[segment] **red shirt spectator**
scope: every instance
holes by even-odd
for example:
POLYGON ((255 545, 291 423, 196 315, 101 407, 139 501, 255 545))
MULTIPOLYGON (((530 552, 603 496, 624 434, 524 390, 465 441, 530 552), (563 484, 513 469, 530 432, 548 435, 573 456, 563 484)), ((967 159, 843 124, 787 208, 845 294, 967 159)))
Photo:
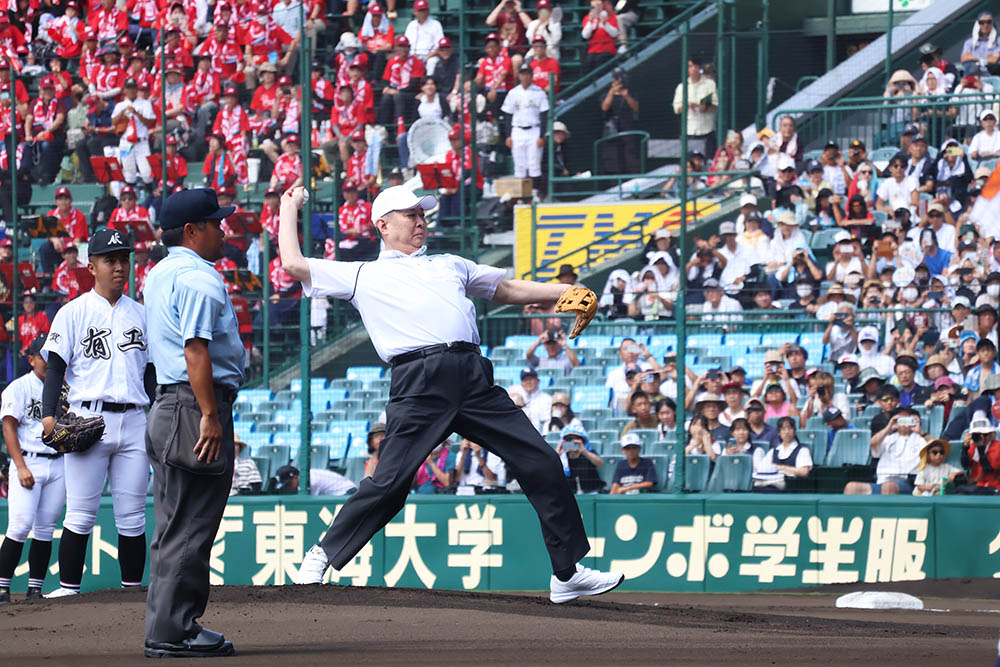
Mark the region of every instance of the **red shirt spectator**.
POLYGON ((83 31, 87 27, 85 23, 80 17, 80 11, 79 6, 74 0, 66 4, 64 15, 53 20, 47 25, 46 32, 51 40, 58 45, 57 54, 64 58, 74 58, 80 55, 83 47, 84 39, 83 31))
POLYGON ((72 206, 72 198, 69 189, 61 186, 56 193, 55 199, 56 207, 50 210, 46 215, 58 218, 62 223, 70 238, 75 242, 89 242, 89 231, 86 217, 80 210, 72 206))
MULTIPOLYGON (((5 140, 11 131, 11 108, 9 102, 9 97, 0 106, 0 138, 5 140)), ((19 108, 15 110, 16 122, 18 135, 23 137, 24 129, 24 120, 19 108)), ((0 166, 6 170, 8 163, 8 159, 5 148, 6 141, 0 148, 0 166)), ((23 144, 18 143, 17 152, 17 159, 19 166, 22 160, 23 150, 23 144)), ((0 95, 9 91, 9 86, 0 86, 0 95)))
POLYGON ((212 59, 212 70, 218 73, 222 79, 236 81, 237 77, 242 81, 242 71, 244 60, 243 54, 238 44, 229 38, 229 28, 224 25, 216 25, 211 36, 201 43, 196 49, 196 53, 200 55, 210 55, 212 59))
POLYGON ((206 183, 211 187, 217 189, 225 185, 231 185, 235 183, 237 178, 237 171, 230 152, 225 147, 224 137, 213 136, 210 141, 210 150, 205 158, 202 171, 206 178, 206 183))
POLYGON ((546 42, 544 38, 540 37, 535 40, 533 44, 533 51, 534 57, 529 64, 533 72, 533 77, 532 82, 544 91, 548 90, 550 73, 554 76, 555 88, 555 93, 558 94, 561 83, 561 67, 557 60, 546 55, 546 42))
POLYGON ((341 94, 331 114, 331 129, 335 137, 348 137, 363 121, 364 112, 353 95, 353 88, 346 85, 341 88, 341 94))
POLYGON ((584 17, 582 33, 583 38, 588 40, 587 54, 594 54, 605 53, 613 55, 617 53, 617 47, 615 39, 619 33, 617 18, 611 5, 600 0, 591 0, 591 11, 584 17))
MULTIPOLYGON (((313 69, 311 76, 312 96, 314 113, 319 113, 331 107, 334 103, 336 97, 334 84, 320 74, 319 70, 313 69)), ((358 92, 355 89, 355 98, 358 92)))
POLYGON ((32 314, 25 312, 18 317, 18 335, 21 342, 21 353, 24 354, 37 335, 44 333, 48 333, 50 326, 50 321, 44 311, 34 311, 34 300, 32 297, 32 314))
MULTIPOLYGON (((43 97, 39 97, 31 106, 30 114, 32 135, 36 136, 40 133, 47 130, 52 127, 59 115, 62 115, 65 121, 65 115, 68 111, 68 105, 66 100, 54 96, 54 89, 53 87, 52 97, 46 101, 43 97)), ((58 131, 65 133, 65 122, 58 131)))
POLYGON ((80 55, 79 74, 84 83, 88 85, 93 82, 101 63, 101 59, 98 53, 96 33, 89 26, 84 29, 84 40, 83 49, 80 55))
MULTIPOLYGON (((465 179, 466 175, 471 172, 472 166, 472 158, 471 145, 467 144, 464 150, 464 159, 461 165, 458 156, 458 151, 454 148, 450 149, 446 154, 445 161, 452 173, 461 181, 465 179)), ((481 164, 477 162, 476 177, 476 187, 482 190, 484 183, 484 179, 481 168, 481 164)))
POLYGON ((252 55, 254 64, 258 65, 268 61, 277 65, 288 45, 292 43, 293 39, 274 19, 269 16, 267 6, 262 4, 259 11, 258 18, 266 17, 265 23, 261 24, 259 20, 250 22, 247 32, 246 39, 252 55))
POLYGON ((185 158, 177 152, 177 138, 173 135, 168 135, 167 140, 166 160, 167 162, 167 177, 168 185, 183 183, 188 174, 188 165, 185 158))
MULTIPOLYGON (((0 53, 7 54, 26 54, 28 51, 28 41, 23 33, 16 27, 11 25, 9 17, 5 11, 0 17, 0 53)), ((19 62, 17 65, 20 68, 19 62)))
MULTIPOLYGON (((275 164, 272 174, 271 187, 283 192, 292 186, 296 181, 302 177, 303 164, 299 153, 296 151, 282 154, 275 164)), ((292 141, 291 137, 285 141, 292 141)))
POLYGON ((395 43, 395 36, 394 29, 390 22, 385 16, 381 6, 374 2, 371 2, 359 37, 365 50, 372 53, 390 51, 395 43))
POLYGON ((137 242, 135 249, 135 290, 137 294, 142 294, 144 287, 146 278, 149 272, 156 264, 150 259, 149 259, 145 244, 141 242, 137 242))
POLYGON ((212 133, 226 138, 226 144, 237 173, 238 182, 245 183, 247 179, 247 156, 249 149, 247 134, 250 130, 249 118, 246 112, 239 104, 235 104, 237 93, 235 88, 229 87, 225 91, 223 104, 216 116, 212 133))
POLYGON ((125 226, 119 224, 128 221, 142 220, 152 225, 152 219, 149 211, 144 207, 137 204, 133 200, 128 208, 125 207, 127 200, 123 198, 122 205, 114 209, 108 221, 108 227, 125 231, 125 226))
POLYGON ((967 453, 970 463, 969 481, 977 486, 1000 490, 1000 440, 992 440, 985 448, 985 456, 987 460, 989 471, 985 469, 975 442, 970 440, 967 445, 967 453))
POLYGON ((336 54, 335 61, 335 66, 336 70, 335 81, 337 86, 346 85, 350 84, 349 68, 353 64, 360 68, 362 76, 366 73, 369 67, 369 58, 367 54, 363 52, 357 52, 353 54, 348 54, 344 52, 336 54))
MULTIPOLYGON (((175 27, 167 30, 164 48, 168 63, 172 61, 180 63, 184 68, 190 68, 194 66, 194 62, 192 56, 192 47, 182 35, 179 29, 175 27)), ((156 63, 158 64, 160 59, 157 56, 156 63)))
POLYGON ((278 197, 281 195, 275 190, 269 190, 265 195, 265 203, 263 204, 259 219, 263 229, 268 233, 272 241, 277 239, 279 224, 279 210, 278 197))
POLYGON ((270 261, 269 272, 269 276, 275 296, 280 295, 286 297, 297 297, 301 291, 301 285, 284 270, 281 261, 280 254, 270 261))
POLYGON ((126 9, 128 13, 129 19, 144 28, 152 28, 156 23, 159 11, 159 8, 156 0, 127 0, 126 5, 126 9))
POLYGON ((476 76, 477 84, 488 89, 504 92, 512 86, 513 80, 512 67, 510 59, 500 53, 499 42, 495 34, 491 33, 486 38, 486 56, 480 59, 476 76))
POLYGON ((100 5, 97 9, 88 13, 88 24, 96 33, 99 41, 116 40, 123 34, 127 34, 128 28, 128 16, 125 11, 118 8, 115 4, 115 0, 101 0, 100 5))
POLYGON ((78 260, 78 248, 68 243, 64 248, 62 254, 64 259, 55 270, 51 285, 51 289, 72 298, 78 294, 80 287, 76 277, 72 272, 72 269, 83 268, 83 266, 78 260))
POLYGON ((212 70, 211 60, 207 57, 199 59, 198 68, 195 72, 191 82, 186 86, 188 103, 195 105, 194 112, 198 106, 207 102, 213 102, 218 103, 221 92, 221 80, 219 74, 212 70))
POLYGON ((116 53, 110 52, 103 57, 103 63, 98 67, 94 77, 93 83, 96 89, 97 94, 106 98, 116 97, 123 86, 127 76, 119 61, 116 53))
POLYGON ((273 109, 279 90, 277 83, 273 83, 269 86, 259 85, 255 90, 250 106, 250 108, 255 114, 270 113, 273 109))
POLYGON ((414 56, 409 56, 409 41, 401 42, 407 38, 401 36, 397 41, 397 53, 387 63, 383 73, 383 79, 388 82, 390 86, 398 90, 407 89, 413 81, 421 81, 425 75, 424 63, 414 56))

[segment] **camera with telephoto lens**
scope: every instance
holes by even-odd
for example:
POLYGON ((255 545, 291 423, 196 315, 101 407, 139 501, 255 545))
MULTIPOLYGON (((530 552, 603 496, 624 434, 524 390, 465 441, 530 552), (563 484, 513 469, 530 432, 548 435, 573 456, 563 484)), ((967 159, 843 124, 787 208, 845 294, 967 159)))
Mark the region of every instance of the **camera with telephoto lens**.
POLYGON ((904 417, 900 417, 897 421, 897 426, 911 427, 915 427, 917 422, 916 418, 912 416, 906 416, 904 417))

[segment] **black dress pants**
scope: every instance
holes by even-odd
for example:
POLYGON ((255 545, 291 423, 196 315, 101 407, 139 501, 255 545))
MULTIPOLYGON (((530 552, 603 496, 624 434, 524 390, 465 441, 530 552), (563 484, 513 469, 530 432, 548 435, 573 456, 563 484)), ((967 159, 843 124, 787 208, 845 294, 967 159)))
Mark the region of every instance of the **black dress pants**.
POLYGON ((581 516, 557 455, 503 389, 494 385, 492 363, 472 350, 457 350, 438 353, 393 366, 387 411, 387 432, 379 451, 379 462, 373 477, 362 479, 357 492, 348 499, 320 543, 335 569, 343 568, 403 507, 417 471, 435 447, 454 431, 501 457, 535 509, 554 571, 573 567, 590 549, 581 516))

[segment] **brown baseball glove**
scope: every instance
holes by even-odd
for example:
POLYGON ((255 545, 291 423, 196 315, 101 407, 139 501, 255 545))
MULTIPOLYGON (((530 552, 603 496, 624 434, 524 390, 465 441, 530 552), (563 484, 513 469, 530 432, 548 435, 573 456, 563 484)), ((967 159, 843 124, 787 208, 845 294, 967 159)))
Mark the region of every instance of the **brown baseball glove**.
POLYGON ((555 308, 556 312, 572 312, 576 314, 576 319, 572 330, 569 335, 570 339, 577 337, 593 319, 597 312, 598 306, 598 298, 593 291, 585 287, 573 286, 563 292, 556 304, 555 308))
POLYGON ((50 434, 42 436, 42 442, 47 446, 59 452, 66 453, 81 452, 85 451, 102 438, 105 430, 105 423, 102 416, 92 417, 82 417, 70 412, 57 418, 56 424, 50 434))

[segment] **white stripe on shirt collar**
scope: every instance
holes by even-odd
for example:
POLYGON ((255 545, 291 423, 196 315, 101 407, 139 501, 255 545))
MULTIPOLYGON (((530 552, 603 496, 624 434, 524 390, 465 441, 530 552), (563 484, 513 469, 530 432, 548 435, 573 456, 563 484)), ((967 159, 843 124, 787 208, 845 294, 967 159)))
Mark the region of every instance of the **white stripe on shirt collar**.
POLYGON ((427 246, 425 245, 413 253, 406 253, 396 250, 384 249, 379 252, 379 259, 387 258, 416 257, 426 254, 427 246))

